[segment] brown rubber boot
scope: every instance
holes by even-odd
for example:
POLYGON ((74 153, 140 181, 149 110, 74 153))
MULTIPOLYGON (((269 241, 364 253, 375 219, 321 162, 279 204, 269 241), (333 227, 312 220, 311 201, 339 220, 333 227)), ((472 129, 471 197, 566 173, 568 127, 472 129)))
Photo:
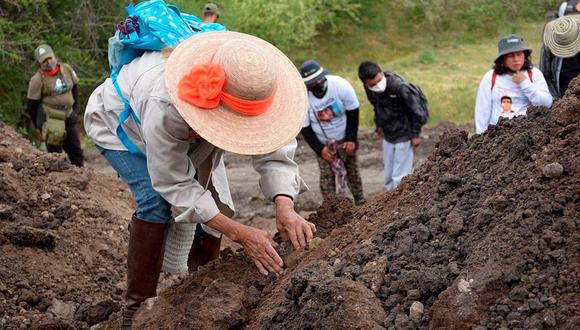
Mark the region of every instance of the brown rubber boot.
POLYGON ((195 235, 190 252, 188 258, 188 271, 191 273, 197 270, 198 267, 206 264, 209 262, 218 258, 220 252, 221 238, 215 238, 214 236, 207 234, 201 235, 195 235))
POLYGON ((121 323, 121 329, 131 329, 134 314, 140 306, 142 302, 148 298, 156 296, 156 291, 162 265, 165 234, 167 224, 148 222, 138 218, 134 214, 132 220, 129 226, 129 244, 127 262, 127 288, 125 296, 125 305, 122 312, 121 323))

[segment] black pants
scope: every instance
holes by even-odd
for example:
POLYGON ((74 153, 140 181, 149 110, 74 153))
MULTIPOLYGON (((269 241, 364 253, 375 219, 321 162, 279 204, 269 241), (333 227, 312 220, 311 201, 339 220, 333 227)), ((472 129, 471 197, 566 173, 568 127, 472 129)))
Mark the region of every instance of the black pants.
POLYGON ((71 163, 77 166, 82 167, 84 163, 83 152, 81 147, 79 135, 76 126, 78 119, 77 115, 73 113, 66 119, 65 124, 66 136, 62 146, 58 145, 47 145, 47 151, 53 153, 60 153, 64 150, 67 154, 71 163))

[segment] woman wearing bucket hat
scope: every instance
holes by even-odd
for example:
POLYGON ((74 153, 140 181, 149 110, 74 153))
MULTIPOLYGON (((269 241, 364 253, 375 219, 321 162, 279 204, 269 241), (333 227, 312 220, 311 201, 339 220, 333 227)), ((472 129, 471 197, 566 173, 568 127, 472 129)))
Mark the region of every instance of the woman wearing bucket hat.
MULTIPOLYGON (((275 250, 276 244, 264 231, 245 226, 232 220, 234 209, 226 178, 223 156, 224 151, 253 156, 253 165, 260 175, 260 187, 267 198, 275 202, 277 227, 283 238, 291 241, 295 248, 303 248, 316 232, 315 226, 294 212, 293 199, 307 189, 298 173, 298 167, 293 160, 296 144, 295 136, 299 133, 306 114, 307 104, 306 90, 299 74, 289 59, 274 46, 256 37, 236 32, 209 32, 193 36, 180 43, 166 59, 164 52, 147 52, 122 68, 117 78, 119 89, 130 102, 136 116, 125 122, 122 128, 145 157, 127 151, 117 134, 117 125, 124 106, 109 78, 94 91, 88 102, 85 118, 85 130, 132 191, 138 205, 130 224, 127 289, 122 321, 126 327, 131 324, 133 313, 144 300, 155 295, 163 258, 164 240, 173 210, 174 224, 202 224, 206 232, 219 237, 220 233, 241 244, 261 273, 280 272, 283 262, 275 250)), ((165 249, 173 249, 169 242, 171 234, 170 229, 165 249)))
POLYGON ((475 123, 476 133, 480 134, 487 130, 489 125, 495 125, 501 117, 507 117, 525 115, 528 106, 542 106, 551 107, 553 99, 550 94, 544 77, 540 70, 532 66, 530 58, 532 50, 524 45, 522 38, 516 35, 508 35, 500 40, 498 44, 498 55, 494 62, 494 68, 484 75, 479 86, 475 108, 475 123), (512 101, 512 113, 508 116, 502 113, 501 100, 505 96, 509 96, 512 101))
POLYGON ((555 99, 561 98, 567 89, 571 80, 577 76, 580 72, 580 13, 576 12, 575 13, 562 17, 547 23, 544 29, 543 36, 543 40, 544 44, 541 51, 539 68, 544 74, 551 93, 555 99))

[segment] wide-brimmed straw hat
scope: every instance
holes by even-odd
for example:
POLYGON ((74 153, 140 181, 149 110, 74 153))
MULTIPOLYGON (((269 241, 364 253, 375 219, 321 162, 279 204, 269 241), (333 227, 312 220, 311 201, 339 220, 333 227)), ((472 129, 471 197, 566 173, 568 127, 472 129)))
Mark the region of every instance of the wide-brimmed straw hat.
POLYGON ((229 32, 209 32, 198 34, 180 43, 169 56, 165 70, 165 83, 172 100, 179 113, 191 128, 207 141, 224 150, 236 153, 249 155, 264 154, 274 151, 289 143, 300 132, 307 110, 307 95, 306 88, 299 73, 291 61, 278 49, 262 39, 246 34, 229 32), (221 79, 219 71, 225 76, 225 85, 221 89, 215 81, 221 79))
POLYGON ((567 58, 575 56, 580 50, 580 15, 576 14, 576 15, 563 16, 546 24, 543 34, 543 42, 555 56, 562 58, 567 58))
POLYGON ((496 63, 502 56, 512 53, 520 51, 524 51, 527 55, 531 54, 532 50, 528 47, 524 45, 523 40, 520 36, 513 34, 501 38, 498 44, 498 54, 495 60, 496 63))

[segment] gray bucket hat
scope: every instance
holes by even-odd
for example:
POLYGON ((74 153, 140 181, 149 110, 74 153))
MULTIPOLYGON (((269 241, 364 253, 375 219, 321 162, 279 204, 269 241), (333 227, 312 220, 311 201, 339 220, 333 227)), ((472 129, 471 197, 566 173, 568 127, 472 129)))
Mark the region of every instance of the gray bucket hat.
POLYGON ((503 56, 507 54, 516 52, 521 51, 527 52, 526 56, 527 55, 531 54, 532 50, 523 44, 523 40, 520 36, 513 34, 507 36, 502 38, 498 43, 498 55, 494 62, 496 62, 503 56))

